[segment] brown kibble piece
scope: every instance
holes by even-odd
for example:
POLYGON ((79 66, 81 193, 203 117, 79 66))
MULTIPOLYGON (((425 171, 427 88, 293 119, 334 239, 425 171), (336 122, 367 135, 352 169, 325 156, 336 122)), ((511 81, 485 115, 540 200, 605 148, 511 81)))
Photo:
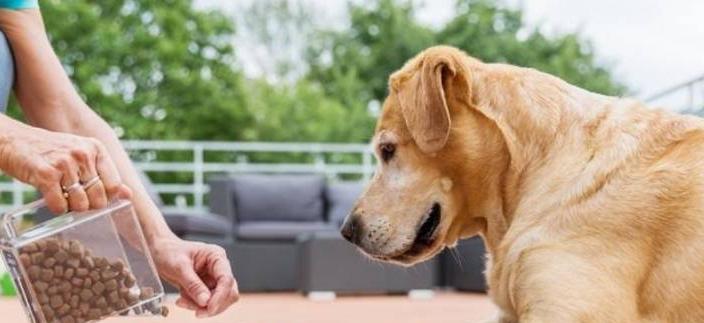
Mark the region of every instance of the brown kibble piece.
POLYGON ((71 307, 67 304, 64 303, 57 311, 57 314, 61 316, 63 316, 67 314, 71 311, 71 307))
POLYGON ((154 296, 154 292, 153 288, 149 287, 143 287, 142 289, 141 287, 139 299, 142 300, 146 300, 154 296))
POLYGON ((80 278, 76 277, 75 277, 71 279, 71 284, 75 286, 76 287, 82 287, 84 282, 84 280, 80 278))
POLYGON ((54 277, 54 271, 50 269, 43 269, 42 271, 41 269, 40 279, 48 283, 50 283, 51 282, 53 277, 54 277))
POLYGON ((105 257, 95 257, 94 260, 96 266, 102 269, 109 266, 109 263, 105 257))
POLYGON ((51 321, 54 317, 54 310, 48 305, 44 305, 40 308, 42 308, 42 311, 47 321, 51 321))
POLYGON ((49 239, 47 240, 46 241, 46 251, 52 254, 53 254, 59 251, 60 247, 60 243, 55 239, 49 239))
POLYGON ((63 250, 59 250, 54 256, 54 257, 58 263, 62 264, 68 260, 69 259, 69 255, 67 252, 63 250))
POLYGON ((86 316, 91 307, 90 308, 90 304, 85 302, 81 302, 79 305, 79 309, 83 316, 86 316))
POLYGON ((93 259, 93 258, 88 256, 81 259, 81 263, 86 267, 89 269, 93 269, 95 267, 95 263, 93 259))
POLYGON ((50 285, 47 290, 47 294, 52 295, 54 295, 58 293, 58 288, 56 286, 52 286, 50 285))
POLYGON ((47 257, 42 263, 43 266, 47 268, 49 268, 53 267, 56 263, 56 259, 53 257, 47 257))
POLYGON ((86 301, 84 302, 90 301, 93 297, 94 296, 93 292, 89 289, 83 289, 80 294, 81 300, 86 301))
POLYGON ((42 251, 46 249, 46 246, 47 244, 45 240, 39 240, 41 241, 37 241, 36 244, 38 251, 42 251))
POLYGON ((69 292, 72 290, 72 286, 70 282, 66 281, 63 281, 59 286, 59 290, 64 293, 69 292))
POLYGON ((64 278, 68 280, 69 280, 74 276, 75 272, 73 268, 69 268, 65 270, 64 269, 63 276, 64 278))
POLYGON ((64 267, 59 265, 58 265, 54 267, 54 275, 55 279, 60 279, 64 274, 64 267))
POLYGON ((40 267, 36 265, 33 265, 29 267, 27 271, 29 276, 31 280, 35 280, 39 279, 41 269, 40 267))
POLYGON ((95 320, 100 318, 101 314, 101 313, 100 309, 93 308, 88 311, 88 315, 87 315, 89 320, 95 320))
POLYGON ((117 277, 118 273, 111 269, 106 269, 101 272, 101 276, 103 280, 108 280, 117 277))
POLYGON ((108 294, 108 301, 112 304, 116 304, 121 300, 119 295, 117 291, 115 290, 114 290, 108 294))
POLYGON ((92 280, 89 278, 85 278, 83 286, 85 288, 91 288, 92 286, 92 280))
POLYGON ((69 301, 69 305, 73 308, 75 309, 78 308, 79 303, 80 299, 81 298, 77 295, 72 295, 69 301))
POLYGON ((73 258, 66 260, 66 265, 72 268, 77 268, 79 267, 81 263, 80 259, 73 258))
POLYGON ((26 268, 27 268, 32 265, 32 260, 30 256, 28 254, 24 253, 19 255, 19 259, 21 264, 26 268))
POLYGON ((57 309, 63 305, 63 300, 61 296, 59 295, 53 295, 50 299, 50 303, 49 303, 52 308, 57 309))
POLYGON ((97 295, 101 295, 105 290, 105 286, 102 282, 98 281, 92 286, 92 291, 97 295))
POLYGON ((34 283, 34 287, 37 292, 42 293, 48 289, 49 287, 48 283, 41 281, 37 281, 39 282, 34 283))
POLYGON ((39 250, 36 243, 31 243, 27 245, 23 247, 22 246, 21 252, 24 253, 33 253, 39 251, 39 250))
POLYGON ((116 272, 121 272, 125 267, 124 262, 120 259, 116 260, 118 261, 113 262, 111 266, 113 270, 118 271, 116 272))
POLYGON ((33 264, 37 265, 41 265, 45 257, 43 253, 41 252, 37 252, 30 255, 30 257, 33 264))
POLYGON ((87 269, 83 268, 78 268, 76 271, 76 276, 80 277, 84 277, 88 275, 89 273, 89 271, 87 269))
POLYGON ((108 291, 113 291, 117 290, 118 286, 118 284, 116 280, 114 279, 112 279, 105 282, 105 286, 108 291))
POLYGON ((139 295, 131 293, 130 292, 127 296, 126 294, 125 300, 127 301, 129 305, 133 305, 137 303, 139 299, 139 295))
POLYGON ((108 305, 106 300, 105 297, 101 296, 95 302, 95 306, 102 309, 106 308, 108 305))
POLYGON ((96 270, 92 270, 89 275, 93 280, 94 281, 99 281, 101 277, 99 272, 96 270))
POLYGON ((44 293, 39 293, 38 291, 37 295, 37 299, 38 301, 41 305, 45 305, 49 303, 49 299, 47 295, 44 293))
POLYGON ((71 240, 69 244, 69 250, 70 254, 76 257, 82 257, 84 252, 84 248, 80 242, 76 240, 71 240))
POLYGON ((134 286, 136 281, 136 280, 133 274, 129 273, 125 278, 125 280, 124 282, 126 287, 130 288, 134 286))

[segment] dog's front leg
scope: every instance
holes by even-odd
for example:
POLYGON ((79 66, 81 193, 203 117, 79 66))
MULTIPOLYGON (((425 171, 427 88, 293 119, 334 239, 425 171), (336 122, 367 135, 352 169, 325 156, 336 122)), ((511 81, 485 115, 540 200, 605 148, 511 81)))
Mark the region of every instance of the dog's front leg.
POLYGON ((608 268, 623 268, 629 265, 621 262, 618 257, 606 257, 607 252, 600 253, 605 256, 597 260, 591 255, 582 255, 562 247, 541 247, 524 250, 512 272, 513 284, 511 290, 517 321, 523 323, 544 323, 599 322, 603 323, 616 322, 641 322, 633 295, 626 286, 630 286, 629 277, 610 272, 608 268))

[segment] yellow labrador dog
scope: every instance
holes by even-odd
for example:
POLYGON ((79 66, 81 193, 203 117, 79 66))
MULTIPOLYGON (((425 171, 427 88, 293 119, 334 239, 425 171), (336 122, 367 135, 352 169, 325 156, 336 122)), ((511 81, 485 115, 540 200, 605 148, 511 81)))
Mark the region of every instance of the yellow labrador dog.
POLYGON ((593 94, 540 71, 501 64, 486 64, 450 47, 435 47, 425 50, 390 77, 390 91, 372 141, 380 163, 375 175, 343 227, 342 234, 374 259, 409 265, 429 258, 463 238, 481 234, 489 252, 487 276, 491 297, 501 310, 494 322, 704 322, 704 123, 702 119, 649 109, 636 101, 593 94))

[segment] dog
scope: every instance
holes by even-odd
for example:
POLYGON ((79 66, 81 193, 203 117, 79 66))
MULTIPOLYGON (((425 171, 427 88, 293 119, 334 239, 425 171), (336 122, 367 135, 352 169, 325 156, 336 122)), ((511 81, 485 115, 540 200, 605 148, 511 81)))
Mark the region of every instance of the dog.
POLYGON ((451 47, 441 46, 426 49, 390 76, 389 89, 372 141, 378 161, 376 172, 344 223, 340 233, 374 259, 408 266, 430 258, 446 247, 454 247, 459 239, 480 235, 488 249, 486 277, 490 296, 500 311, 490 322, 514 323, 550 322, 704 322, 704 122, 701 118, 648 108, 635 100, 594 94, 537 70, 502 64, 487 64, 451 47))

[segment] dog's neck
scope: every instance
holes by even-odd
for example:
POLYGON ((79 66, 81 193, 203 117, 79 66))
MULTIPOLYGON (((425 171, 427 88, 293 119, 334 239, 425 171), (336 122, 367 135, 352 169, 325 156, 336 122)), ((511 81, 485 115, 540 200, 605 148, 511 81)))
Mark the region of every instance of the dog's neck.
POLYGON ((575 132, 566 130, 599 117, 600 111, 612 98, 591 93, 570 85, 560 79, 534 70, 518 68, 512 66, 487 64, 479 68, 474 68, 472 93, 482 93, 473 97, 472 106, 493 123, 503 139, 508 162, 497 177, 501 200, 500 211, 486 216, 486 223, 482 233, 490 251, 498 247, 512 223, 521 205, 526 205, 524 198, 525 189, 530 181, 542 180, 535 176, 541 168, 545 168, 547 160, 554 149, 560 149, 559 145, 565 141, 565 136, 575 132))

